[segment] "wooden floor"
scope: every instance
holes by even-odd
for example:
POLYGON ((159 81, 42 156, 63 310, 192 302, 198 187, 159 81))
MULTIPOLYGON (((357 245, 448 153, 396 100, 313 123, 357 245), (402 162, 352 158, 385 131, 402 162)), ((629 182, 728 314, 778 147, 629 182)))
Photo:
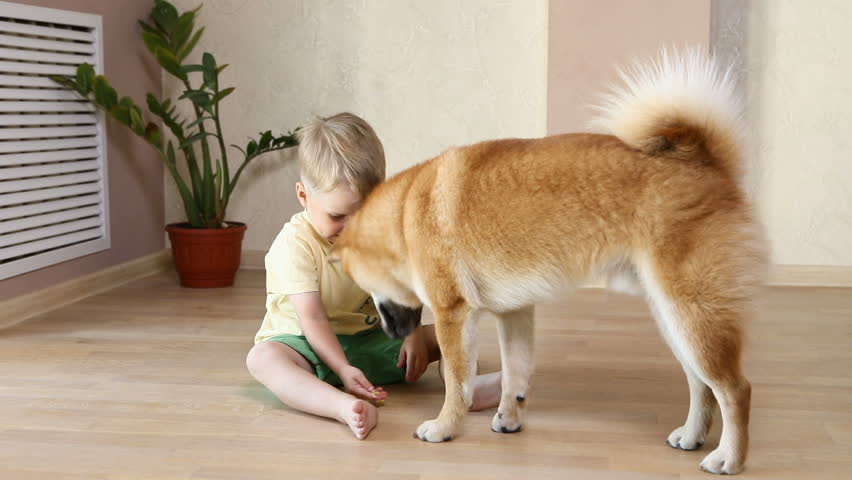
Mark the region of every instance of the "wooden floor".
MULTIPOLYGON (((263 272, 241 272, 235 288, 214 290, 180 289, 170 273, 143 279, 0 332, 0 478, 5 480, 42 479, 299 479, 306 478, 369 479, 679 479, 713 478, 697 470, 700 459, 719 442, 718 419, 706 446, 697 452, 676 451, 665 444, 665 437, 685 419, 689 397, 684 376, 658 335, 643 300, 598 290, 582 290, 562 303, 537 309, 536 370, 524 432, 512 435, 494 434, 488 428, 493 411, 468 415, 462 437, 447 444, 425 444, 411 437, 418 423, 438 414, 444 390, 433 365, 419 384, 389 386, 390 398, 380 412, 379 426, 366 441, 356 441, 343 425, 297 413, 286 408, 248 375, 243 362, 264 311, 263 272)), ((784 479, 852 479, 852 289, 771 289, 763 299, 762 314, 751 324, 746 370, 753 384, 752 445, 747 471, 739 478, 784 479)), ((482 370, 494 370, 499 365, 495 331, 490 320, 481 325, 482 370)))

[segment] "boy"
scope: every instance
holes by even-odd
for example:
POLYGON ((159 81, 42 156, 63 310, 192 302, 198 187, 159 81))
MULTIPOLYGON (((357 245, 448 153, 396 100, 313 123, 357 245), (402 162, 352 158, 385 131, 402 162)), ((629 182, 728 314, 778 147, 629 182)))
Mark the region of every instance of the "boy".
MULTIPOLYGON (((368 193, 385 178, 385 161, 383 147, 373 129, 361 118, 349 113, 341 113, 328 118, 318 118, 299 130, 300 181, 296 185, 296 194, 305 210, 294 215, 277 236, 265 258, 267 281, 267 312, 246 361, 252 375, 269 389, 285 404, 297 410, 337 420, 349 426, 358 439, 365 439, 378 422, 377 408, 365 399, 383 401, 388 395, 383 389, 373 385, 416 381, 431 362, 441 359, 433 326, 422 326, 403 340, 389 339, 379 326, 379 316, 370 297, 342 272, 339 264, 330 264, 327 260, 332 244, 368 193), (343 386, 344 392, 334 387, 343 386)), ((474 410, 496 406, 500 396, 500 373, 477 377, 474 383, 474 410)))

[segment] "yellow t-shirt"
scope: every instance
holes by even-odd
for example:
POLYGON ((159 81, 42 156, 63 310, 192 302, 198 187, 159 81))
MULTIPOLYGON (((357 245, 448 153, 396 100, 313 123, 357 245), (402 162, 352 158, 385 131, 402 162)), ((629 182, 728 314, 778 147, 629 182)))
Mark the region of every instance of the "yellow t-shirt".
POLYGON ((277 236, 265 257, 267 298, 265 317, 255 339, 256 344, 276 335, 304 335, 299 320, 288 296, 300 293, 319 291, 329 321, 336 334, 352 334, 376 327, 379 317, 370 295, 364 291, 347 275, 343 272, 339 263, 330 264, 327 260, 332 244, 322 237, 310 222, 306 211, 294 215, 277 236))

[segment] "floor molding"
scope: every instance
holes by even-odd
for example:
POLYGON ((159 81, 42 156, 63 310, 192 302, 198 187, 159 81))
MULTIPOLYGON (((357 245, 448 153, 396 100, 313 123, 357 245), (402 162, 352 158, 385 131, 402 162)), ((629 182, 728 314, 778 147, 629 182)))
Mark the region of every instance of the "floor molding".
MULTIPOLYGON (((173 268, 170 249, 164 249, 159 252, 121 264, 35 292, 0 302, 0 328, 5 328, 19 323, 29 318, 61 307, 137 279, 173 268)), ((770 268, 769 285, 776 286, 819 287, 852 287, 852 266, 776 265, 770 268)), ((241 268, 248 270, 264 270, 265 250, 243 250, 241 268)), ((593 281, 583 286, 587 288, 602 288, 605 284, 601 281, 593 281)))
POLYGON ((81 300, 85 298, 140 278, 173 268, 170 248, 123 263, 34 292, 9 299, 0 302, 0 328, 5 328, 22 322, 30 318, 81 300))
POLYGON ((801 265, 775 265, 770 268, 769 281, 769 285, 786 286, 819 287, 852 287, 852 266, 823 266, 801 265))
MULTIPOLYGON (((826 287, 852 287, 852 266, 823 266, 801 265, 775 265, 770 268, 768 284, 774 286, 826 287)), ((242 261, 241 268, 249 270, 263 270, 266 251, 262 250, 243 250, 242 255, 242 261)), ((599 280, 586 283, 583 288, 604 288, 604 282, 599 280)))

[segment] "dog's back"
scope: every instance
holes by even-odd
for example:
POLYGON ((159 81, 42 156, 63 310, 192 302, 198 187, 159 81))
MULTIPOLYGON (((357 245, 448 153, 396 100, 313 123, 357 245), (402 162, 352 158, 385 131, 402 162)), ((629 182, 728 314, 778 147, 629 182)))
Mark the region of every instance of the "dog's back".
MULTIPOLYGON (((429 209, 436 211, 434 224, 419 221, 412 226, 418 230, 437 230, 441 234, 428 236, 431 250, 442 249, 441 257, 453 259, 454 270, 464 288, 466 300, 480 307, 508 310, 558 296, 563 290, 602 273, 621 270, 659 249, 683 251, 703 243, 708 255, 717 249, 722 262, 745 256, 742 263, 752 263, 746 270, 760 272, 763 252, 760 227, 754 220, 748 201, 741 188, 739 172, 720 167, 705 148, 697 146, 692 156, 682 156, 681 144, 673 143, 670 150, 642 153, 613 135, 571 134, 535 139, 515 139, 492 141, 450 150, 427 164, 421 172, 429 181, 416 182, 414 189, 428 190, 429 209)), ((428 238, 414 233, 410 238, 428 238)))

